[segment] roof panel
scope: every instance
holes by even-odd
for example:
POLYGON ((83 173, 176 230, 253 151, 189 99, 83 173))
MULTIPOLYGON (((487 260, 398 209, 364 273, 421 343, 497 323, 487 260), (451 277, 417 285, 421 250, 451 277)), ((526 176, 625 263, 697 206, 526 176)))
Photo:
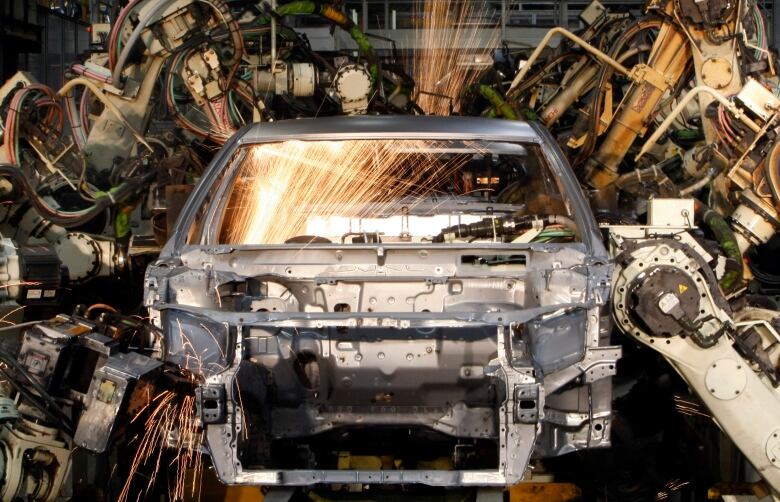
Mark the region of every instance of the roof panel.
POLYGON ((246 130, 240 140, 241 144, 295 139, 321 139, 347 136, 354 139, 363 138, 393 137, 398 138, 431 137, 498 139, 504 140, 511 139, 530 141, 540 141, 539 135, 527 122, 471 117, 459 117, 386 115, 384 116, 347 116, 311 118, 260 123, 256 123, 246 130))

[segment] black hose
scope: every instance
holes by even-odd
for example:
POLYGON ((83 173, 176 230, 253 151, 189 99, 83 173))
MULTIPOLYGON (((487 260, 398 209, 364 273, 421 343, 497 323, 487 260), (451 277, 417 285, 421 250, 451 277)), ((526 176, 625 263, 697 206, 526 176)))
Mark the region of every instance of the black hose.
POLYGON ((551 224, 563 224, 567 226, 575 226, 569 217, 556 215, 525 215, 519 217, 497 218, 486 218, 472 224, 461 224, 443 228, 441 233, 433 238, 433 243, 441 243, 446 241, 447 236, 454 238, 491 238, 497 236, 516 235, 522 230, 530 228, 536 222, 540 222, 546 225, 551 224))
POLYGON ((542 80, 550 70, 562 62, 567 59, 581 56, 581 54, 574 52, 568 52, 552 58, 550 61, 545 62, 543 67, 540 70, 536 71, 532 77, 523 81, 518 87, 509 93, 510 98, 519 100, 524 94, 542 80))
POLYGON ((58 210, 52 207, 40 197, 28 179, 18 167, 10 164, 0 164, 0 178, 5 178, 9 180, 15 190, 24 193, 41 216, 55 224, 68 228, 82 225, 93 219, 111 206, 126 199, 136 193, 138 189, 146 185, 155 173, 148 174, 131 178, 112 190, 99 195, 91 206, 83 210, 71 212, 58 210))

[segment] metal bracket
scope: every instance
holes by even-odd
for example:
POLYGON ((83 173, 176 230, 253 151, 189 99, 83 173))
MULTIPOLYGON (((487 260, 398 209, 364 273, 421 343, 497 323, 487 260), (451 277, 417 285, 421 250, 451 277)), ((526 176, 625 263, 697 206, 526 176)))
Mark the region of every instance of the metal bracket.
POLYGON ((539 397, 539 384, 525 384, 521 385, 515 385, 514 392, 514 402, 515 406, 514 413, 514 419, 516 423, 534 424, 538 422, 539 415, 538 399, 539 397))
POLYGON ((578 365, 584 375, 585 382, 590 383, 609 376, 613 376, 617 373, 616 366, 617 360, 620 359, 622 350, 619 346, 607 346, 605 347, 589 347, 583 360, 578 365))
POLYGON ((207 385, 196 389, 196 401, 197 411, 201 419, 204 424, 218 424, 225 423, 227 414, 226 411, 226 391, 224 385, 207 385))

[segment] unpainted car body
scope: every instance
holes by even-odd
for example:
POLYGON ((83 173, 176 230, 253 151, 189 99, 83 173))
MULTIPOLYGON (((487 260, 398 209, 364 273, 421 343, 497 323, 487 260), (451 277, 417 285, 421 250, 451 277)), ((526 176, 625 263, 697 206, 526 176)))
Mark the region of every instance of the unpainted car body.
MULTIPOLYGON (((318 483, 419 483, 444 486, 513 484, 523 477, 532 457, 555 456, 579 449, 609 446, 612 395, 611 380, 621 348, 609 345, 608 300, 611 268, 595 222, 572 171, 550 135, 535 124, 475 118, 366 116, 289 121, 249 126, 236 135, 217 156, 183 210, 173 236, 146 276, 145 302, 165 334, 164 359, 189 369, 201 382, 197 396, 208 449, 220 480, 228 484, 307 485, 318 483), (467 225, 450 227, 450 238, 381 235, 362 231, 350 242, 311 237, 278 243, 221 243, 218 229, 232 188, 247 180, 234 178, 250 149, 290 142, 346 141, 394 143, 415 140, 442 142, 469 162, 502 162, 499 145, 522 145, 520 161, 547 165, 577 235, 577 242, 511 242, 524 239, 491 237, 457 238, 467 225), (355 457, 377 459, 372 468, 358 467, 355 457)), ((376 220, 443 218, 493 223, 511 221, 514 209, 483 192, 470 203, 471 194, 453 196, 454 205, 428 194, 415 206, 376 220)), ((530 215, 537 232, 543 216, 530 215)))

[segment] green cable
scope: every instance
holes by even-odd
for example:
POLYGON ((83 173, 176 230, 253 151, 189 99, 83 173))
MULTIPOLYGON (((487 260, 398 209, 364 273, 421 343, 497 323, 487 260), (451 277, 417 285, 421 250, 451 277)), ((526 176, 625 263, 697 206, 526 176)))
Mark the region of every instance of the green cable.
POLYGON ((728 292, 740 286, 742 282, 742 270, 743 258, 735 236, 730 226, 720 214, 713 210, 709 209, 704 211, 703 219, 704 223, 709 227, 727 258, 730 258, 738 266, 734 269, 725 271, 719 282, 724 291, 728 292))
POLYGON ((515 111, 495 89, 487 85, 481 84, 475 84, 471 89, 488 101, 496 112, 504 118, 508 120, 517 120, 518 118, 517 114, 515 111))
POLYGON ((228 92, 229 112, 231 113, 232 117, 236 124, 240 124, 243 120, 239 112, 235 102, 234 96, 234 92, 231 88, 228 92))
POLYGON ((554 239, 559 238, 572 238, 575 234, 571 230, 563 229, 544 229, 537 234, 530 242, 538 242, 545 243, 549 242, 554 239))
POLYGON ((20 113, 23 107, 25 100, 31 95, 36 92, 41 92, 36 89, 27 89, 24 93, 21 98, 18 106, 16 121, 14 125, 14 145, 13 145, 17 162, 17 163, 21 163, 21 150, 19 142, 20 137, 19 130, 20 117, 20 113))
POLYGON ((131 234, 131 228, 130 213, 123 210, 119 210, 116 215, 114 227, 115 231, 115 238, 120 239, 126 237, 131 234))

